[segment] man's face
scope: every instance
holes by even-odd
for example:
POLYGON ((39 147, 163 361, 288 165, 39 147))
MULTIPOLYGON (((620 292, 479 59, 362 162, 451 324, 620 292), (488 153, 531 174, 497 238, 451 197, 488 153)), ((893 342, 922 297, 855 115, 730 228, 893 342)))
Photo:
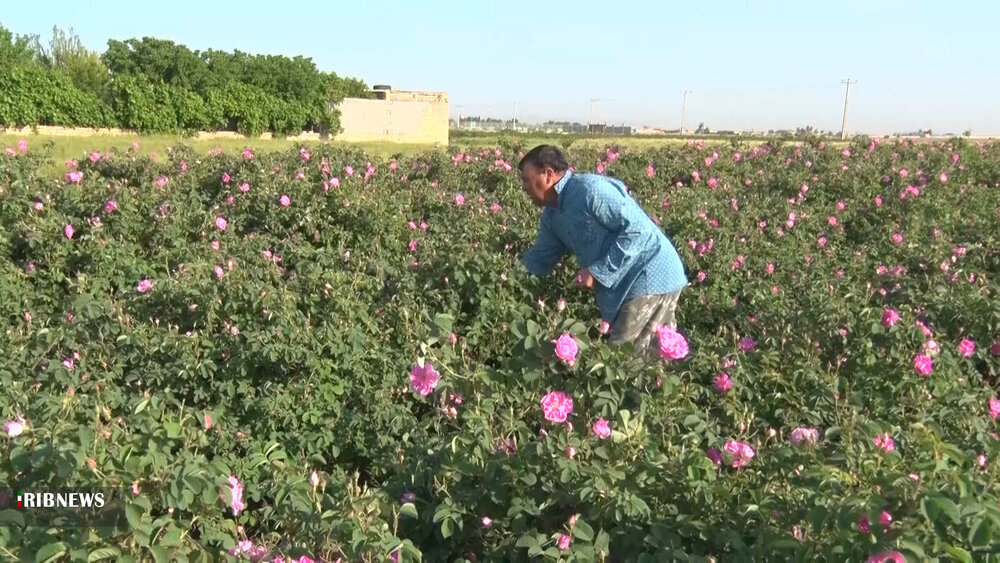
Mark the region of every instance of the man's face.
POLYGON ((550 167, 540 171, 533 163, 525 163, 521 175, 522 187, 536 205, 542 207, 545 203, 545 194, 556 182, 556 174, 550 167))

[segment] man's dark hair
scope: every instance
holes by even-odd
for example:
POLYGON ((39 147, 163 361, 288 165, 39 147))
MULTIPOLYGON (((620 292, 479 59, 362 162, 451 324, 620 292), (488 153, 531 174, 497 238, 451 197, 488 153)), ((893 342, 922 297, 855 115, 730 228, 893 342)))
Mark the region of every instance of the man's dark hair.
POLYGON ((525 154, 518 164, 518 169, 523 172, 526 163, 530 163, 540 171, 550 167, 555 172, 562 172, 568 170, 569 166, 564 155, 560 149, 552 145, 540 145, 535 147, 525 154))

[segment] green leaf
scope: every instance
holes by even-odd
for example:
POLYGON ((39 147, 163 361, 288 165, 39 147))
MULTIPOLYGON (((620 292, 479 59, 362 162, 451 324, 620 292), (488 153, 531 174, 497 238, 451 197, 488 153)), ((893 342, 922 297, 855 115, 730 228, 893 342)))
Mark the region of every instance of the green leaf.
POLYGON ((540 545, 537 539, 534 535, 528 534, 530 535, 525 535, 518 539, 514 547, 521 548, 526 548, 539 547, 540 545))
POLYGON ((180 437, 182 432, 182 428, 180 424, 175 422, 167 422, 163 424, 167 432, 167 436, 170 438, 176 438, 180 437))
POLYGON ((166 548, 159 546, 153 546, 149 548, 151 552, 156 563, 166 563, 170 560, 166 548))
POLYGON ((619 417, 621 421, 623 428, 627 428, 629 423, 631 419, 631 415, 630 411, 624 409, 619 411, 619 417))
POLYGON ((148 497, 144 495, 139 496, 134 498, 132 504, 142 508, 146 511, 150 511, 152 507, 151 502, 148 497))
POLYGON ((407 516, 411 517, 415 519, 418 518, 418 512, 416 507, 412 502, 408 502, 403 504, 400 508, 400 516, 407 516))
POLYGON ((114 559, 120 556, 121 553, 119 549, 111 547, 103 547, 95 550, 89 553, 87 561, 90 563, 106 559, 114 559))
POLYGON ((610 542, 610 538, 609 534, 602 529, 598 534, 594 542, 594 547, 596 551, 600 552, 607 553, 609 548, 610 542))
POLYGON ((972 563, 973 559, 970 553, 964 549, 956 546, 948 546, 946 549, 947 552, 958 560, 967 563, 972 563))
POLYGON ((163 535, 160 544, 165 547, 179 547, 182 542, 182 530, 171 525, 167 532, 163 535))
POLYGON ((130 527, 133 531, 138 529, 141 525, 142 517, 143 512, 140 507, 133 503, 126 505, 125 510, 126 518, 130 527))
POLYGON ((975 547, 990 545, 991 529, 990 519, 983 517, 977 520, 970 530, 968 537, 969 543, 975 547))
POLYGON ((785 537, 787 538, 780 538, 769 542, 771 547, 779 550, 796 551, 802 548, 802 543, 795 539, 785 537))
POLYGON ((594 534, 592 527, 581 519, 578 519, 573 528, 573 536, 590 543, 593 540, 594 534))
POLYGON ((453 522, 449 517, 441 522, 441 531, 442 537, 446 539, 450 537, 453 533, 453 522))
POLYGON ((900 540, 899 545, 901 549, 910 553, 915 557, 922 561, 927 559, 926 555, 921 545, 910 540, 900 540))
POLYGON ((932 522, 935 521, 939 513, 939 509, 936 503, 934 503, 931 497, 925 496, 921 501, 920 508, 921 514, 928 520, 932 522))
POLYGON ((438 523, 444 520, 448 517, 451 512, 450 506, 446 504, 440 504, 437 508, 433 517, 432 523, 438 523))
POLYGON ((65 543, 61 542, 56 542, 45 545, 38 551, 35 557, 35 563, 45 563, 54 561, 67 553, 68 549, 65 543))
POLYGON ((444 313, 437 313, 434 318, 434 324, 438 327, 447 332, 451 331, 453 326, 454 318, 452 315, 444 313))
POLYGON ((532 337, 536 337, 541 333, 541 328, 535 320, 528 319, 526 323, 526 329, 527 335, 532 337))
POLYGON ((934 502, 940 511, 949 517, 954 523, 958 523, 960 520, 959 508, 952 500, 942 496, 934 497, 934 502))
POLYGON ((6 509, 1 511, 0 512, 0 523, 5 524, 12 524, 18 526, 25 526, 25 521, 23 513, 12 509, 6 509))

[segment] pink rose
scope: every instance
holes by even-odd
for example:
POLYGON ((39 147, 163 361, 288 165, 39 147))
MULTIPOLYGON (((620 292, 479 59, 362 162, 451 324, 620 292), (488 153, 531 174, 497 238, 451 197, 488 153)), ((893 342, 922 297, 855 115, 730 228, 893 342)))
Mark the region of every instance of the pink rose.
POLYGON ((546 420, 551 422, 562 423, 566 421, 573 408, 573 401, 569 396, 560 391, 552 391, 545 395, 540 401, 546 420))
POLYGON ((10 437, 16 437, 22 434, 27 426, 26 420, 18 416, 18 419, 5 422, 4 427, 4 432, 10 437))
POLYGON ((789 439, 792 444, 796 446, 815 444, 819 439, 819 431, 814 428, 798 427, 791 432, 789 439))
POLYGON ((887 452, 891 452, 895 450, 894 442, 891 436, 887 433, 883 433, 882 435, 879 435, 873 438, 873 443, 876 447, 881 449, 887 452))
POLYGON ((919 375, 927 376, 933 371, 933 364, 932 360, 928 355, 920 354, 914 358, 914 368, 919 375))
POLYGON ((601 439, 605 439, 611 436, 611 430, 609 424, 607 420, 602 418, 596 421, 593 425, 592 429, 595 435, 601 439))
POLYGON ((569 366, 575 365, 575 359, 579 349, 576 341, 570 334, 564 334, 554 341, 556 356, 569 366))
POLYGON ((733 455, 732 468, 740 468, 748 464, 755 455, 754 449, 748 444, 743 443, 733 440, 731 440, 724 445, 723 450, 733 455))
POLYGON ((889 552, 880 554, 873 554, 868 558, 866 563, 906 563, 905 557, 898 551, 889 552))
POLYGON ((881 320, 882 324, 885 328, 889 328, 895 325, 900 319, 900 314, 895 310, 890 308, 884 310, 881 320))
POLYGON ((723 373, 716 376, 713 380, 713 385, 716 392, 720 394, 724 394, 729 391, 732 387, 732 383, 730 377, 727 373, 723 373))
POLYGON ((688 355, 689 351, 689 346, 684 336, 672 328, 664 326, 659 329, 659 335, 660 353, 661 357, 669 361, 682 359, 688 355))
POLYGON ((245 505, 242 498, 243 492, 243 486, 235 476, 231 476, 227 479, 230 485, 230 492, 231 496, 230 501, 230 505, 234 516, 237 516, 241 511, 245 509, 245 505))
POLYGON ((411 386, 420 396, 428 396, 436 387, 440 378, 439 374, 429 362, 425 362, 422 367, 415 363, 411 370, 410 375, 411 386))

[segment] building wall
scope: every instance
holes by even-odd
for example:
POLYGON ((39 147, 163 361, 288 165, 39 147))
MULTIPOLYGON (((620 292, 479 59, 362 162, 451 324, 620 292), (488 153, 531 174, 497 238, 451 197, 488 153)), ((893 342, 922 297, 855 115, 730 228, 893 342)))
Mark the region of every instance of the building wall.
POLYGON ((450 109, 447 94, 434 92, 389 91, 386 100, 346 98, 337 105, 341 113, 341 133, 336 136, 337 141, 360 142, 385 141, 399 143, 437 144, 448 145, 450 109))

